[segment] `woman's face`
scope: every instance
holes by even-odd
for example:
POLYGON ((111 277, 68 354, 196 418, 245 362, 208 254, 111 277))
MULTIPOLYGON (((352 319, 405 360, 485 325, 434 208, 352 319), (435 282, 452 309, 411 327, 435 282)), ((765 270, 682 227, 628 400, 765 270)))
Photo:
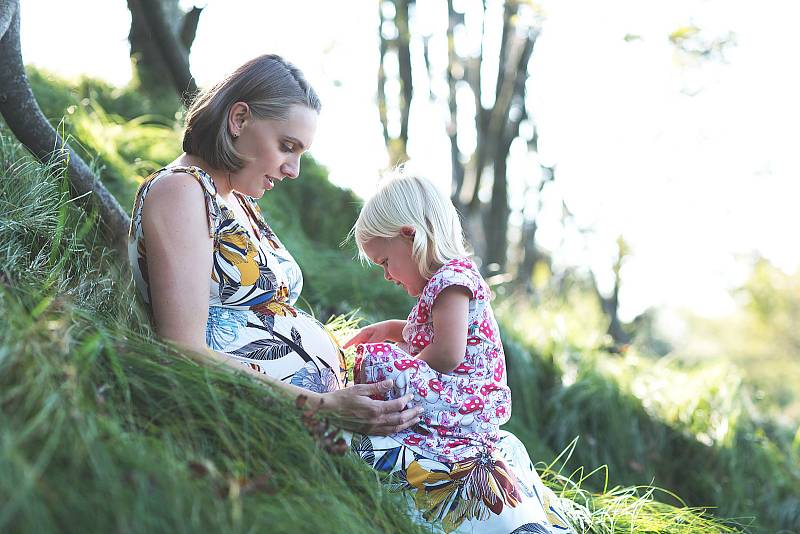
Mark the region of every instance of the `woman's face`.
POLYGON ((246 162, 243 168, 231 174, 234 189, 246 195, 259 198, 268 190, 272 189, 276 183, 287 177, 294 179, 299 175, 301 155, 311 146, 316 130, 317 112, 305 106, 296 105, 291 107, 286 120, 260 119, 249 118, 242 124, 236 144, 237 148, 244 157, 246 162))

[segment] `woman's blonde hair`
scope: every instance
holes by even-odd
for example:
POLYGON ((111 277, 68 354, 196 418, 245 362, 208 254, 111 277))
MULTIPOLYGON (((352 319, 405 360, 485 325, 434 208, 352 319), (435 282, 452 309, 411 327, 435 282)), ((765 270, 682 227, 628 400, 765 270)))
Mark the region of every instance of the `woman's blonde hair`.
POLYGON ((350 233, 355 239, 361 260, 369 260, 363 250, 363 244, 374 238, 392 238, 401 234, 401 227, 408 226, 415 229, 412 247, 412 256, 423 278, 429 279, 438 268, 449 260, 470 255, 467 250, 459 215, 449 198, 445 197, 428 179, 416 176, 405 176, 400 169, 381 184, 376 194, 365 203, 350 233))
POLYGON ((319 98, 300 70, 280 56, 270 54, 257 57, 244 64, 217 84, 196 97, 187 113, 183 143, 184 152, 200 157, 213 168, 236 171, 245 164, 244 158, 235 145, 235 141, 228 129, 227 120, 229 111, 236 102, 245 102, 256 119, 286 120, 291 107, 295 105, 305 106, 319 113, 321 106, 319 98))

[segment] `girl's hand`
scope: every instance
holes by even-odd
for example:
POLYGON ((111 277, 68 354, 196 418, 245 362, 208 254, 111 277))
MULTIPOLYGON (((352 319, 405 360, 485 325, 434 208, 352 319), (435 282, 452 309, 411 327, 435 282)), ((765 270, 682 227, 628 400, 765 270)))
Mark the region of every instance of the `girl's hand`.
POLYGON ((375 400, 369 397, 375 395, 381 396, 391 389, 393 384, 390 379, 382 382, 373 384, 356 385, 328 393, 323 395, 323 402, 320 409, 331 413, 334 417, 338 418, 345 429, 369 435, 388 435, 398 432, 414 425, 420 421, 421 407, 406 407, 413 398, 412 394, 390 401, 375 400))
POLYGON ((402 331, 406 321, 396 320, 387 320, 367 326, 359 330, 355 335, 345 342, 342 348, 346 349, 353 345, 365 343, 376 343, 386 341, 402 341, 402 331))

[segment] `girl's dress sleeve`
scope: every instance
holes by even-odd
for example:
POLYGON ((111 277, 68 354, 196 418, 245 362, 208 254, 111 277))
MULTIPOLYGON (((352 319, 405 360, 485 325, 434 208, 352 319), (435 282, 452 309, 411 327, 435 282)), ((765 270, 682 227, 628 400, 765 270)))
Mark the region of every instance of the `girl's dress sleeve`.
POLYGON ((431 306, 434 301, 445 288, 452 286, 460 286, 465 288, 469 291, 471 299, 475 299, 481 291, 481 277, 471 260, 467 259, 450 260, 449 262, 436 271, 426 286, 422 295, 431 306))

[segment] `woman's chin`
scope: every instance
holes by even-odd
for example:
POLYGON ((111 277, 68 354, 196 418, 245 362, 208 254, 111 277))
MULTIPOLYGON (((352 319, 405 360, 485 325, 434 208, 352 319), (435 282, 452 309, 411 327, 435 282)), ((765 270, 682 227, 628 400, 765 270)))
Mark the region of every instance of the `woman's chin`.
POLYGON ((242 194, 251 197, 255 199, 261 199, 265 193, 268 189, 261 187, 257 188, 249 189, 236 189, 242 194))

